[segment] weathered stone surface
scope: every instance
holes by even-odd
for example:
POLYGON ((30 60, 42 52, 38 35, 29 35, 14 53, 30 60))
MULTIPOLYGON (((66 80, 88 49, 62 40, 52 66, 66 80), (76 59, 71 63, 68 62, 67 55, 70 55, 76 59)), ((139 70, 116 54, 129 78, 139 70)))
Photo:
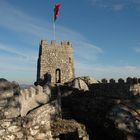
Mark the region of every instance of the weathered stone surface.
POLYGON ((34 138, 38 140, 42 140, 47 139, 46 135, 44 133, 40 133, 34 138))
POLYGON ((24 134, 22 133, 24 132, 19 131, 21 132, 18 132, 15 134, 18 139, 22 139, 24 134))
POLYGON ((18 117, 20 115, 20 111, 19 107, 15 108, 17 107, 11 107, 13 106, 10 107, 9 105, 7 109, 6 107, 4 114, 5 118, 11 118, 18 117))
POLYGON ((51 115, 55 115, 54 116, 58 113, 57 112, 54 106, 50 105, 49 103, 38 108, 31 112, 24 118, 18 117, 20 118, 10 119, 0 120, 0 139, 15 140, 20 139, 24 140, 28 139, 32 140, 42 140, 46 139, 51 140, 52 137, 51 132, 50 124, 51 120, 51 115), (43 125, 42 122, 42 121, 44 121, 43 125))
POLYGON ((6 99, 2 99, 1 97, 0 104, 0 110, 2 110, 7 106, 8 102, 8 100, 6 99))
POLYGON ((7 121, 4 122, 0 125, 4 128, 6 128, 10 126, 11 122, 9 121, 5 122, 7 121))
POLYGON ((21 128, 17 126, 10 126, 8 129, 9 132, 13 132, 13 133, 17 132, 21 130, 21 128))
POLYGON ((44 138, 42 140, 45 138, 49 139, 51 138, 50 119, 51 119, 50 115, 56 116, 55 115, 56 111, 54 106, 45 103, 47 103, 50 99, 50 97, 51 91, 49 86, 45 85, 45 86, 44 90, 42 87, 38 86, 36 88, 32 88, 21 90, 21 92, 17 94, 16 92, 16 95, 14 89, 10 92, 4 92, 6 91, 1 92, 0 100, 3 105, 3 108, 1 105, 1 112, 0 116, 2 120, 0 120, 0 139, 11 140, 20 139, 25 140, 29 135, 31 140, 31 136, 32 136, 34 140, 36 136, 44 138), (27 112, 41 105, 43 105, 41 104, 47 104, 43 106, 35 110, 34 111, 33 113, 29 113, 29 115, 24 118, 18 117, 19 115, 23 116, 27 114, 27 112), (5 118, 12 118, 10 119, 3 119, 5 118), (14 118, 17 117, 19 118, 14 118))
POLYGON ((3 79, 5 80, 0 80, 0 119, 9 118, 11 118, 19 116, 19 110, 20 106, 19 105, 19 101, 17 99, 17 92, 19 92, 19 88, 20 89, 18 84, 14 82, 8 82, 10 81, 3 79))
POLYGON ((14 95, 13 90, 8 90, 10 91, 4 91, 0 93, 0 99, 6 99, 12 97, 13 97, 13 93, 14 95))
POLYGON ((30 134, 33 136, 37 134, 38 132, 38 130, 33 130, 35 129, 30 128, 30 134))
POLYGON ((5 133, 5 129, 0 129, 0 136, 3 136, 5 133))
POLYGON ((13 135, 7 135, 5 138, 5 140, 15 140, 15 136, 13 135))
POLYGON ((30 140, 35 140, 34 137, 30 136, 28 136, 27 139, 30 140))
POLYGON ((71 132, 75 132, 75 136, 77 133, 77 138, 84 140, 85 138, 85 140, 89 140, 86 130, 84 125, 81 124, 76 122, 77 121, 72 120, 58 119, 57 120, 52 122, 51 124, 51 128, 53 137, 59 137, 60 134, 70 134, 71 132))

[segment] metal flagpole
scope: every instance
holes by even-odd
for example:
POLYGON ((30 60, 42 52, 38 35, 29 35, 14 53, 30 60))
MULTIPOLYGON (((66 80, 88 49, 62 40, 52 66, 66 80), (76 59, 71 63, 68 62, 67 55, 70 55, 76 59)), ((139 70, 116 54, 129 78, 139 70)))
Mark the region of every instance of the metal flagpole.
POLYGON ((53 29, 54 41, 55 39, 55 22, 53 18, 53 29))
POLYGON ((58 16, 59 8, 60 8, 60 4, 55 4, 54 12, 53 23, 53 29, 54 39, 55 41, 56 37, 55 34, 56 36, 55 29, 56 31, 55 26, 55 22, 58 16))

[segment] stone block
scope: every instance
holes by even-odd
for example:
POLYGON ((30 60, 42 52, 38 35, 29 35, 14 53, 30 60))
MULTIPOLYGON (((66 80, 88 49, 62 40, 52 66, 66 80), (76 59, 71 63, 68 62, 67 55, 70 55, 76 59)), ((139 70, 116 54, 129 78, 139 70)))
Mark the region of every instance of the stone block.
POLYGON ((10 126, 8 129, 8 131, 14 133, 20 131, 22 129, 18 126, 10 126))
POLYGON ((4 128, 8 128, 10 126, 11 122, 10 121, 6 121, 4 122, 0 125, 4 128))

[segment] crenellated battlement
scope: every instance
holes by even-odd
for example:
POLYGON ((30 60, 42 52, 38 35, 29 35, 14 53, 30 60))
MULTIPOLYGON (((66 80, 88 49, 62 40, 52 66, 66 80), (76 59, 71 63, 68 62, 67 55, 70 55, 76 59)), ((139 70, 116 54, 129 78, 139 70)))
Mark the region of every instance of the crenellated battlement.
POLYGON ((101 96, 117 98, 123 99, 126 98, 132 98, 132 96, 140 96, 140 78, 138 78, 134 77, 134 78, 129 77, 125 79, 125 80, 121 78, 116 81, 113 79, 108 80, 106 79, 102 79, 101 82, 96 83, 89 85, 89 88, 92 93, 97 96, 101 96))
POLYGON ((62 40, 60 44, 56 44, 58 43, 54 40, 51 40, 50 44, 48 44, 47 40, 41 40, 40 46, 43 47, 72 47, 72 44, 68 41, 69 42, 63 41, 62 40))
POLYGON ((104 78, 102 79, 100 83, 109 84, 116 84, 114 83, 118 84, 116 83, 121 84, 136 84, 140 83, 140 78, 132 77, 134 78, 131 77, 129 77, 125 79, 120 78, 117 80, 116 80, 112 78, 108 80, 104 78))

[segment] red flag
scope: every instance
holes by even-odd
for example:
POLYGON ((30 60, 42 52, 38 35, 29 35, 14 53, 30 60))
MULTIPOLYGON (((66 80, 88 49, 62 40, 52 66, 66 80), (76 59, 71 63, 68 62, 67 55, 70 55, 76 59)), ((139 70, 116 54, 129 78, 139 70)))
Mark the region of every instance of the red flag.
POLYGON ((54 11, 54 21, 56 21, 56 20, 59 15, 59 11, 61 4, 57 3, 59 4, 55 4, 54 11))

